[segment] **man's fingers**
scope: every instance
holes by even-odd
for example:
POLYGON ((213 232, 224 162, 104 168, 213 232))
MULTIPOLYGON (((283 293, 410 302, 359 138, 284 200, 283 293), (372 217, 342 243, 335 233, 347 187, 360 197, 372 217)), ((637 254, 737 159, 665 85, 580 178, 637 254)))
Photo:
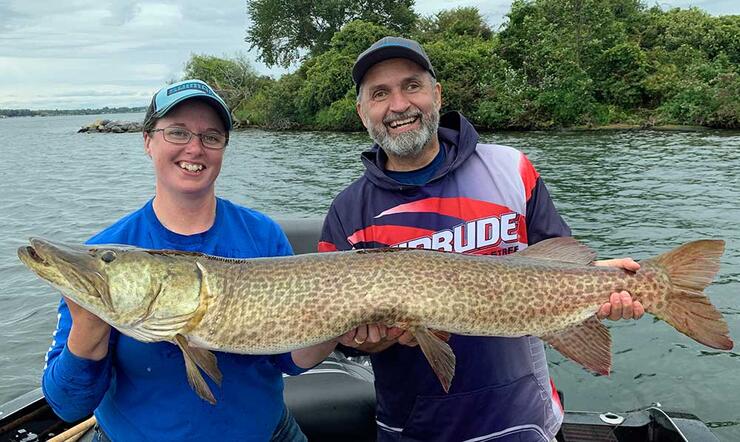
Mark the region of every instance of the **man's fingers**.
POLYGON ((634 319, 639 319, 644 315, 645 311, 644 306, 638 301, 634 301, 633 305, 634 315, 634 319))
POLYGON ((622 268, 630 271, 635 272, 640 269, 640 264, 635 261, 631 258, 618 258, 616 259, 611 259, 595 261, 593 265, 600 266, 606 266, 622 268))
POLYGON ((372 324, 367 326, 368 333, 367 336, 367 342, 373 343, 377 343, 380 342, 381 338, 380 330, 379 325, 375 324, 372 324))
POLYGON ((355 335, 353 339, 353 340, 356 345, 360 345, 362 344, 367 340, 368 336, 368 327, 367 325, 363 325, 358 327, 355 335))
POLYGON ((621 291, 620 294, 620 299, 622 306, 622 312, 621 319, 633 319, 633 304, 631 296, 627 291, 621 291))
POLYGON ((611 304, 609 303, 604 303, 600 308, 597 313, 597 317, 599 320, 603 320, 610 316, 611 312, 611 304))
POLYGON ((354 338, 356 333, 356 329, 353 329, 338 338, 338 342, 343 345, 349 347, 355 347, 358 345, 354 343, 353 338, 354 338))
POLYGON ((405 330, 398 327, 390 327, 387 332, 386 340, 395 340, 399 338, 405 331, 405 330))
POLYGON ((611 312, 608 319, 615 321, 622 317, 622 308, 623 308, 620 293, 612 293, 610 297, 611 308, 611 312))

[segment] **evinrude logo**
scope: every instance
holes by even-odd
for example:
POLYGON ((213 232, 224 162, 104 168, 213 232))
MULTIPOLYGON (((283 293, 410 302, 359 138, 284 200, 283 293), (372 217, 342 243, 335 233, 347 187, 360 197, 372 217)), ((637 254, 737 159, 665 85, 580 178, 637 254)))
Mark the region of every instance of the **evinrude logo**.
POLYGON ((494 254, 506 254, 515 252, 518 248, 520 215, 512 212, 504 214, 499 217, 490 217, 467 222, 448 229, 436 232, 431 235, 414 239, 403 243, 396 244, 395 247, 410 248, 421 248, 461 253, 485 249, 494 254))

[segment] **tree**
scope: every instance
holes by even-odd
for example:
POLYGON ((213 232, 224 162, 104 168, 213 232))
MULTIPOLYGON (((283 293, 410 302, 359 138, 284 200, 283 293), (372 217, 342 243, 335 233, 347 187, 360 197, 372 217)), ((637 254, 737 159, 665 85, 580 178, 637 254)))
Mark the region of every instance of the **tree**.
POLYGON ((239 54, 233 59, 218 58, 214 56, 193 54, 185 66, 184 79, 193 78, 202 80, 210 84, 223 99, 234 113, 258 90, 264 87, 271 79, 260 77, 243 54, 239 54))
POLYGON ((442 11, 431 17, 419 19, 417 23, 417 31, 415 37, 420 43, 424 43, 442 39, 462 36, 479 38, 487 40, 493 36, 493 32, 480 14, 479 10, 474 7, 463 7, 442 11))
POLYGON ((409 33, 417 17, 411 8, 415 0, 318 0, 314 1, 302 0, 248 0, 247 5, 252 24, 249 29, 245 41, 251 44, 250 49, 255 48, 259 51, 258 59, 269 66, 280 65, 286 67, 300 59, 302 52, 314 57, 329 49, 332 36, 346 24, 354 20, 362 20, 382 25, 398 35, 409 33))

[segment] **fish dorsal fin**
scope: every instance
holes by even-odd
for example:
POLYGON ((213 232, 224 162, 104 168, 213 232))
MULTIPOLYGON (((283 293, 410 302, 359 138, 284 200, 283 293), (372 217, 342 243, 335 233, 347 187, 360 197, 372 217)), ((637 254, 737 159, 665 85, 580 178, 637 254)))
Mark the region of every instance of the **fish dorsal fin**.
POLYGON ((609 375, 611 367, 611 339, 609 331, 594 315, 582 323, 555 334, 542 336, 541 338, 562 354, 590 370, 603 375, 609 375))
POLYGON ((522 257, 551 260, 556 261, 587 265, 592 263, 596 257, 596 253, 584 244, 571 237, 558 237, 541 241, 528 247, 512 256, 518 257, 522 257))
POLYGON ((416 326, 411 329, 421 349, 441 383, 445 392, 448 392, 455 372, 456 358, 450 346, 437 335, 424 326, 416 326))
POLYGON ((199 367, 220 386, 222 379, 222 375, 217 366, 217 361, 215 355, 208 350, 191 347, 183 335, 179 334, 175 336, 175 342, 182 351, 185 363, 188 381, 191 386, 201 398, 212 404, 216 403, 215 398, 198 368, 199 367))

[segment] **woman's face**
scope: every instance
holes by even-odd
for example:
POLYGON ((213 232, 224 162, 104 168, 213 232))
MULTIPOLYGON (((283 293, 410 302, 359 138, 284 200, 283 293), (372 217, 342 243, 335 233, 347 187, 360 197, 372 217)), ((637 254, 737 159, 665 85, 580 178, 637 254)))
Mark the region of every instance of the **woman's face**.
MULTIPOLYGON (((157 187, 157 194, 166 193, 171 197, 200 197, 214 193, 214 183, 220 172, 225 149, 215 149, 205 148, 198 136, 193 135, 187 144, 177 144, 166 141, 162 131, 144 133, 145 150, 152 159, 155 171, 157 187)), ((164 129, 170 127, 182 128, 196 134, 201 134, 214 131, 227 136, 223 122, 212 107, 198 100, 186 100, 156 122, 154 129, 164 129)))

